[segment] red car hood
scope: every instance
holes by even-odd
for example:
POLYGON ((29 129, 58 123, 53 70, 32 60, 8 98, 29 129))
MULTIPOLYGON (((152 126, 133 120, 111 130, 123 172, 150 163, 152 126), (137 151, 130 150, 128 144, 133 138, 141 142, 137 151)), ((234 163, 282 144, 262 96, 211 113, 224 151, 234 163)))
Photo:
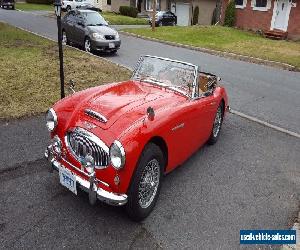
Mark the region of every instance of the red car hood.
POLYGON ((110 128, 119 119, 124 129, 127 127, 125 123, 129 123, 138 119, 146 114, 146 111, 149 106, 153 107, 156 112, 160 107, 165 107, 168 105, 176 105, 177 102, 185 100, 187 99, 185 97, 177 94, 173 91, 158 87, 148 83, 142 83, 138 81, 127 81, 109 86, 109 87, 87 96, 79 104, 77 110, 73 114, 73 122, 75 119, 75 123, 82 122, 82 120, 87 120, 104 129, 110 128), (86 110, 91 110, 103 116, 107 119, 107 122, 102 122, 86 114, 86 110))

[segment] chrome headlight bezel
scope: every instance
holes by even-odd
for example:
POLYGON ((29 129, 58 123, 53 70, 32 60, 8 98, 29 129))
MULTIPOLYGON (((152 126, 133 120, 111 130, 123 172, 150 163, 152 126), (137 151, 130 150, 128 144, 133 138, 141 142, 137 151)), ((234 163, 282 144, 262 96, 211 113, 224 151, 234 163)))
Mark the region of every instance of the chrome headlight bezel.
POLYGON ((109 151, 110 162, 113 167, 118 170, 124 167, 126 158, 126 156, 124 148, 121 143, 117 140, 115 140, 111 145, 109 151))
POLYGON ((58 123, 58 119, 56 113, 53 108, 50 108, 46 113, 46 126, 48 130, 48 131, 53 132, 56 127, 58 123))
POLYGON ((105 40, 105 39, 104 35, 96 32, 95 32, 91 34, 93 35, 91 36, 95 39, 98 39, 105 40))

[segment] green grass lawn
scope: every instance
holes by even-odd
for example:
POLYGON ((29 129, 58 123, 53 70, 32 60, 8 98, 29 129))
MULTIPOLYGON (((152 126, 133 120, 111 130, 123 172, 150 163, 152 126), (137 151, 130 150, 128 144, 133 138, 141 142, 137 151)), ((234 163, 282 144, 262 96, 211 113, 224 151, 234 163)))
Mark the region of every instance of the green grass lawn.
POLYGON ((226 52, 230 52, 270 60, 277 61, 290 64, 300 69, 300 42, 284 41, 278 41, 267 39, 253 33, 232 28, 219 26, 194 26, 190 27, 158 27, 155 32, 152 32, 150 28, 142 29, 125 29, 124 31, 130 32, 136 34, 168 41, 205 48, 226 52))
MULTIPOLYGON (((0 85, 0 119, 7 118, 15 118, 44 112, 60 98, 60 84, 59 75, 58 52, 57 44, 53 42, 34 35, 0 22, 0 66, 1 70, 0 85)), ((76 82, 76 90, 84 89, 92 86, 129 79, 131 72, 128 70, 111 63, 71 48, 64 47, 65 73, 65 83, 72 79, 76 82)))
POLYGON ((143 25, 148 24, 147 20, 143 18, 134 18, 117 14, 110 12, 101 12, 103 13, 99 13, 112 25, 143 25))
POLYGON ((16 9, 26 11, 34 11, 38 10, 47 11, 54 11, 54 7, 53 5, 41 4, 24 3, 16 3, 16 9))
MULTIPOLYGON (((108 12, 102 12, 101 15, 112 25, 143 25, 148 24, 147 20, 143 18, 134 18, 117 14, 116 13, 108 12)), ((50 16, 55 17, 54 11, 54 7, 53 5, 41 4, 21 3, 16 3, 16 9, 26 11, 35 11, 39 10, 46 11, 52 11, 54 12, 50 14, 50 16)))

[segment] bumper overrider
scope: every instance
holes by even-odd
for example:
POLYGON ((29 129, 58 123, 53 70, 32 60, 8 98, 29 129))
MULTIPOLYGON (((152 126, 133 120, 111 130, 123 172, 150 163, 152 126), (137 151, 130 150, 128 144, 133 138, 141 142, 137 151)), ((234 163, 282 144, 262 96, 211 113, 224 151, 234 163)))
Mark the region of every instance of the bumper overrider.
MULTIPOLYGON (((110 205, 117 206, 121 206, 127 203, 127 194, 118 194, 104 190, 96 184, 102 183, 104 185, 109 187, 108 184, 99 180, 95 176, 95 170, 90 174, 85 173, 85 172, 78 169, 73 165, 69 162, 64 159, 63 161, 73 168, 87 176, 88 180, 83 178, 72 171, 71 171, 73 175, 75 175, 76 182, 76 186, 83 190, 89 194, 89 200, 91 204, 95 203, 97 199, 110 205)), ((61 171, 68 168, 65 166, 54 157, 55 152, 53 152, 53 147, 51 145, 46 148, 45 153, 45 157, 51 164, 51 170, 61 171)))

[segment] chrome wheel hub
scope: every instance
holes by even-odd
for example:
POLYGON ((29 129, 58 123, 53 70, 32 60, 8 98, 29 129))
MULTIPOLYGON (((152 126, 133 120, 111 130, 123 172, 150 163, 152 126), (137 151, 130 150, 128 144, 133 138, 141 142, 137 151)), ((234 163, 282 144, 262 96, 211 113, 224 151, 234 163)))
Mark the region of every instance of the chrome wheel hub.
POLYGON ((213 132, 213 136, 216 137, 217 137, 221 127, 222 119, 222 111, 221 106, 220 106, 217 111, 216 116, 214 121, 213 132))
POLYGON ((86 52, 90 52, 90 45, 91 47, 90 42, 87 38, 87 40, 85 40, 85 50, 86 52))
POLYGON ((156 195, 158 189, 160 178, 160 165, 158 161, 159 160, 153 159, 152 160, 148 162, 142 173, 141 179, 139 185, 138 191, 139 199, 139 203, 142 208, 146 208, 150 206, 156 195))
POLYGON ((65 45, 67 44, 67 37, 65 32, 63 32, 62 35, 62 44, 65 45))

